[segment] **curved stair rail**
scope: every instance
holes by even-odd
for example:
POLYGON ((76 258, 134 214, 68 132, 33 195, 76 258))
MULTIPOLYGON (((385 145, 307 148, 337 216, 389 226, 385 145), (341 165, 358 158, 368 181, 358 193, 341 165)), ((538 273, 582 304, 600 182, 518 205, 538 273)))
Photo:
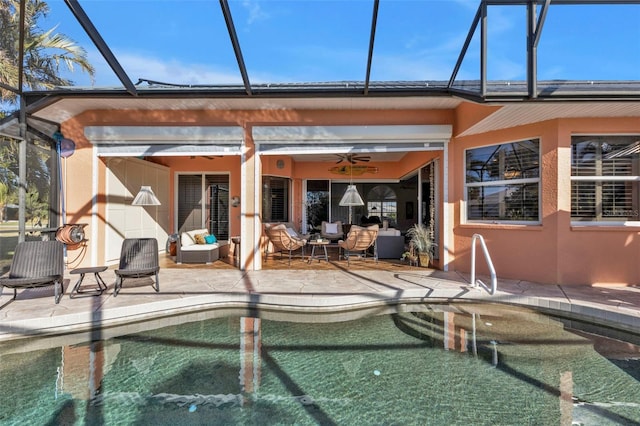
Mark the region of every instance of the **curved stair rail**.
POLYGON ((472 236, 471 251, 471 283, 474 288, 479 285, 487 291, 491 295, 495 294, 497 287, 497 279, 494 267, 484 239, 481 234, 475 234, 472 236), (480 241, 481 245, 487 265, 490 271, 491 281, 491 287, 489 288, 485 283, 480 280, 476 280, 475 268, 476 264, 476 241, 480 241))

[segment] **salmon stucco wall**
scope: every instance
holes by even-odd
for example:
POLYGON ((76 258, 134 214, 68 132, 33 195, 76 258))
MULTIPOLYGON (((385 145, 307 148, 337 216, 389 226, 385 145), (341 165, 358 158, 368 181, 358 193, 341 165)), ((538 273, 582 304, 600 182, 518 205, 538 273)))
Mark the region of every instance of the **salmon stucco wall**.
MULTIPOLYGON (((440 169, 446 173, 449 201, 447 216, 450 229, 441 229, 441 235, 451 236, 448 245, 439 246, 441 256, 446 250, 447 269, 465 272, 470 270, 470 245, 472 234, 484 235, 499 278, 566 284, 637 284, 640 280, 640 267, 637 260, 640 249, 640 228, 633 226, 624 227, 572 225, 570 216, 571 204, 571 164, 570 147, 572 134, 640 134, 640 121, 635 117, 620 118, 557 119, 479 134, 455 137, 449 143, 448 164, 440 169), (464 223, 464 149, 522 140, 540 138, 541 182, 541 223, 529 225, 515 225, 484 223, 464 223)), ((232 195, 239 194, 243 203, 231 213, 231 234, 243 234, 243 244, 249 245, 243 256, 244 267, 260 266, 259 230, 260 185, 255 186, 257 174, 292 177, 294 221, 300 221, 303 180, 319 178, 348 179, 348 176, 331 176, 326 163, 296 162, 288 156, 256 155, 251 132, 252 126, 289 125, 454 124, 454 135, 470 129, 498 107, 464 104, 455 110, 418 110, 400 111, 386 110, 322 111, 318 110, 228 111, 211 110, 195 111, 87 111, 62 124, 63 135, 76 141, 76 152, 65 161, 68 173, 65 183, 68 222, 89 223, 88 233, 99 241, 104 237, 105 165, 94 157, 93 148, 84 136, 84 126, 107 125, 206 125, 237 126, 243 127, 245 144, 243 156, 209 159, 181 157, 153 159, 171 168, 171 200, 175 200, 174 175, 183 171, 229 173, 232 195), (91 229, 91 218, 97 218, 98 230, 91 229)), ((397 163, 378 162, 370 165, 379 169, 375 175, 354 176, 354 180, 398 179, 437 157, 445 159, 441 151, 412 154, 397 163)), ((99 262, 104 256, 101 244, 90 244, 81 261, 88 265, 93 257, 99 262)), ((481 259, 477 265, 479 273, 489 273, 481 259)), ((175 228, 175 209, 171 208, 171 222, 175 228)))
MULTIPOLYGON (((555 120, 477 135, 453 139, 450 160, 450 185, 452 189, 453 217, 453 252, 452 269, 469 272, 471 264, 470 247, 472 235, 478 233, 484 237, 499 278, 517 279, 554 284, 619 284, 632 285, 640 282, 640 270, 637 260, 640 249, 638 227, 582 226, 571 226, 571 134, 633 134, 640 133, 640 123, 633 119, 576 119, 572 120, 555 120), (517 225, 463 222, 464 194, 464 151, 469 148, 517 141, 532 138, 540 138, 541 174, 541 224, 517 225)), ((489 274, 482 256, 478 250, 477 271, 481 274, 489 274)))
POLYGON ((63 178, 63 191, 65 200, 66 218, 62 219, 64 223, 79 223, 86 224, 85 235, 88 240, 86 244, 77 249, 68 251, 67 256, 68 268, 91 265, 93 259, 105 259, 105 248, 103 244, 98 244, 97 241, 104 241, 105 233, 105 181, 99 177, 104 176, 105 168, 103 161, 94 161, 93 145, 84 137, 84 125, 72 118, 61 125, 61 132, 67 138, 75 141, 75 150, 73 154, 65 159, 62 166, 63 178), (98 223, 95 227, 93 219, 94 195, 95 193, 95 215, 98 223), (96 189, 94 193, 94 185, 98 185, 96 189))
MULTIPOLYGON (((562 226, 558 228, 557 248, 559 264, 557 281, 562 283, 604 285, 610 284, 633 285, 640 283, 640 266, 638 261, 640 253, 640 226, 606 226, 570 225, 570 178, 568 182, 563 181, 560 187, 563 192, 562 203, 559 210, 563 219, 562 226)), ((563 160, 561 164, 566 171, 563 176, 570 175, 570 144, 572 135, 640 135, 640 120, 636 118, 597 118, 592 119, 568 119, 559 121, 559 144, 563 160)))

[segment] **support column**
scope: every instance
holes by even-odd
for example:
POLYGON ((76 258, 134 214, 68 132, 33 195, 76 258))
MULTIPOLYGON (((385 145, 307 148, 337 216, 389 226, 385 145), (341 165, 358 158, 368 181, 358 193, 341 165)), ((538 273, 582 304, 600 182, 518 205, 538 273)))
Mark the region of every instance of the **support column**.
POLYGON ((260 172, 260 163, 257 153, 257 148, 253 141, 252 133, 252 129, 250 125, 245 125, 244 130, 244 139, 241 160, 241 227, 240 256, 239 261, 241 270, 257 270, 261 269, 260 243, 261 227, 259 218, 260 204, 260 186, 259 182, 260 172))
POLYGON ((26 229, 26 201, 27 179, 27 134, 26 111, 26 107, 24 97, 20 94, 19 128, 20 136, 19 146, 18 173, 18 178, 19 182, 18 187, 18 226, 19 232, 18 241, 21 242, 25 241, 26 229))

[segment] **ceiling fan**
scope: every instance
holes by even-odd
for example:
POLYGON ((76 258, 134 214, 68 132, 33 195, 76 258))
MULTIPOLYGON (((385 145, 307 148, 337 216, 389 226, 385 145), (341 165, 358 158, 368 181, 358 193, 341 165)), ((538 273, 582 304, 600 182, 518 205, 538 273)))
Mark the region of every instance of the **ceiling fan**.
POLYGON ((349 154, 336 154, 339 158, 339 160, 335 163, 338 164, 344 161, 347 161, 352 164, 356 164, 358 162, 366 162, 370 161, 370 156, 363 155, 349 154))

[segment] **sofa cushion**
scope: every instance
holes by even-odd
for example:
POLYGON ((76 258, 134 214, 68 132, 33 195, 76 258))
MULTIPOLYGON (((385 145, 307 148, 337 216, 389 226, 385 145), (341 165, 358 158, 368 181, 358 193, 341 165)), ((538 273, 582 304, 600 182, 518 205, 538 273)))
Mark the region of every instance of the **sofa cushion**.
POLYGON ((181 235, 181 245, 182 247, 186 247, 197 244, 196 243, 195 238, 196 235, 201 234, 208 234, 208 231, 205 229, 195 229, 197 230, 186 231, 188 232, 183 232, 181 235))
POLYGON ((337 223, 327 223, 325 226, 325 232, 328 234, 337 234, 338 232, 338 227, 337 223))
POLYGON ((379 237, 380 236, 397 236, 401 235, 401 234, 400 230, 392 228, 385 229, 387 230, 381 229, 378 232, 379 237))
POLYGON ((203 245, 195 244, 190 245, 192 246, 185 247, 181 247, 182 252, 183 251, 203 251, 212 250, 224 247, 228 245, 230 243, 227 241, 220 241, 220 240, 215 243, 211 244, 201 244, 203 245))
POLYGON ((293 228, 289 227, 287 228, 286 229, 287 233, 291 236, 295 238, 302 238, 293 228))
POLYGON ((184 251, 204 251, 211 250, 215 249, 219 247, 219 246, 218 242, 213 244, 193 244, 187 247, 182 247, 183 252, 184 251))

